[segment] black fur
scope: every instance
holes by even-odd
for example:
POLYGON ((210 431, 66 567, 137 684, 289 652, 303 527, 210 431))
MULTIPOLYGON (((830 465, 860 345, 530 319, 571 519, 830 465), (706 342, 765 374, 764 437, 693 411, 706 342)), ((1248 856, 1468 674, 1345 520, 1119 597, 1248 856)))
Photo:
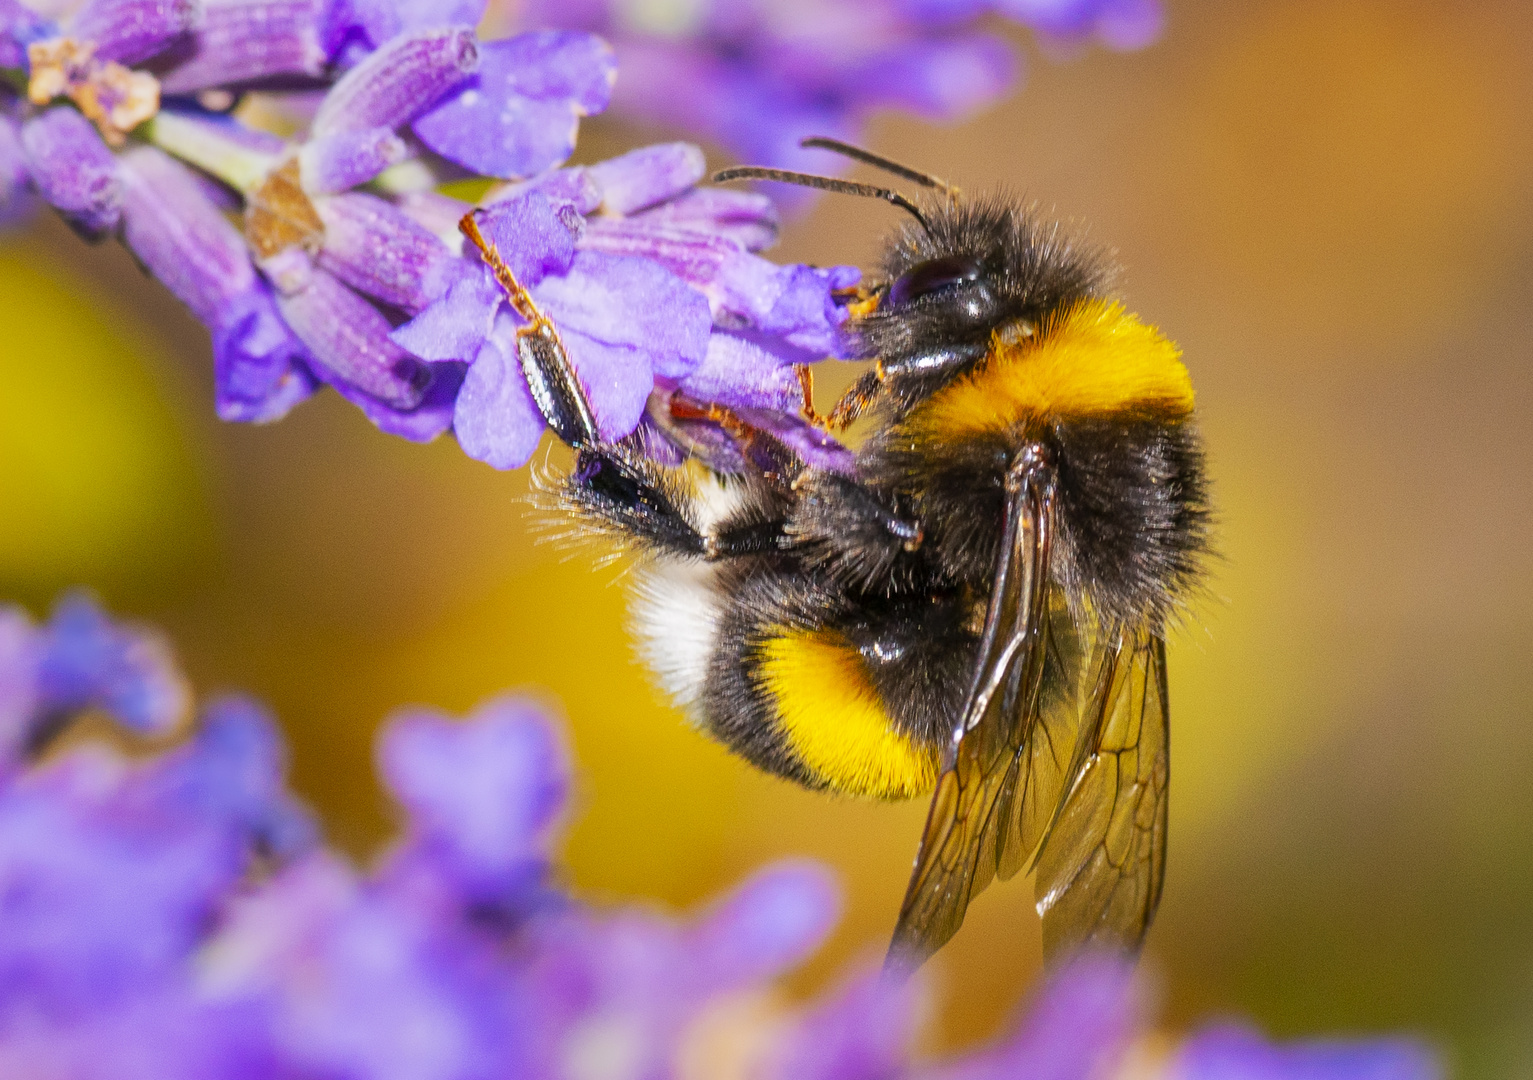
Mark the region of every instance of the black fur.
POLYGON ((1111 620, 1163 626, 1197 584, 1208 548, 1210 512, 1201 444, 1191 420, 1143 414, 1098 419, 1061 421, 1033 430, 989 434, 936 444, 912 439, 896 424, 871 440, 858 457, 864 482, 907 500, 926 532, 924 548, 933 578, 981 587, 995 571, 1005 502, 1004 479, 1012 457, 1025 441, 1043 445, 1054 463, 1059 541, 1053 549, 1052 574, 1076 604, 1085 604, 1111 620))
POLYGON ((554 491, 553 508, 573 516, 587 527, 609 535, 624 546, 632 546, 652 554, 700 556, 706 553, 706 542, 691 513, 686 488, 677 474, 622 445, 580 450, 574 470, 554 491))
POLYGON ((783 627, 817 629, 842 612, 845 598, 814 576, 796 573, 791 559, 745 558, 721 567, 720 591, 731 598, 716 635, 704 690, 703 719, 708 733, 761 769, 813 788, 818 783, 780 736, 777 727, 775 705, 760 676, 761 650, 768 638, 783 627))
POLYGON ((1198 583, 1208 548, 1210 512, 1201 443, 1192 421, 1149 417, 1077 420, 1056 425, 1050 441, 1055 448, 1060 542, 1055 549, 1053 574, 1072 598, 1089 597, 1096 610, 1110 620, 1163 627, 1198 583))
POLYGON ((823 570, 842 587, 853 592, 886 593, 911 584, 916 560, 912 558, 924 541, 924 532, 910 513, 898 510, 899 495, 886 504, 875 489, 841 474, 813 472, 802 477, 785 528, 787 538, 806 564, 823 570))

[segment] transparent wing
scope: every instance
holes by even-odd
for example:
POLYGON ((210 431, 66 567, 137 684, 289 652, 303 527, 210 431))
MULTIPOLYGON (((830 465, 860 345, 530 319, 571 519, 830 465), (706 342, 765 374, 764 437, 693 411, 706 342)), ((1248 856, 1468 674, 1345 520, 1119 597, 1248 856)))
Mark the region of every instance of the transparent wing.
POLYGON ((1037 852, 1037 887, 1048 956, 1083 941, 1109 939, 1132 948, 1140 941, 1158 900, 1164 863, 1167 754, 1163 646, 1149 632, 1088 632, 1076 624, 1061 592, 1046 580, 1053 524, 1052 473, 1042 466, 1008 488, 1006 528, 973 684, 932 801, 920 849, 889 952, 890 967, 917 967, 957 932, 970 901, 995 877, 1010 878, 1037 852))
POLYGON ((970 900, 996 876, 1011 877, 1042 839, 1068 786, 1077 752, 1080 709, 1072 706, 1080 673, 1079 642, 1062 599, 1047 583, 1053 524, 1052 470, 1035 462, 1028 470, 1015 465, 1009 478, 1003 537, 974 678, 934 794, 920 848, 889 952, 889 966, 918 966, 957 932, 970 900))
POLYGON ((1164 640, 1144 628, 1124 632, 1118 641, 1096 649, 1095 684, 1087 697, 1084 728, 1092 748, 1036 858, 1035 889, 1043 925, 1045 955, 1055 956, 1091 942, 1138 948, 1155 912, 1161 895, 1166 855, 1169 765, 1169 732, 1164 640))

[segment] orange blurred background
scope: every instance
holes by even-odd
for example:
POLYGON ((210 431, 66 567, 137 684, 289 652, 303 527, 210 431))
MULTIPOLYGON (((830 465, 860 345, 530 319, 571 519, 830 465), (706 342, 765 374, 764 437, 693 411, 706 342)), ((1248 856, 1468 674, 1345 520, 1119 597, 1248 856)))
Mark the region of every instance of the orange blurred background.
MULTIPOLYGON (((1239 5, 1171 0, 1165 40, 1142 53, 1034 59, 1024 91, 972 123, 940 130, 899 118, 874 124, 872 146, 973 189, 1007 183, 1120 251, 1129 304, 1181 343, 1198 388, 1222 524, 1214 596, 1173 642, 1173 834, 1165 901, 1148 949, 1173 1025, 1218 1012, 1245 1013, 1279 1034, 1409 1029, 1439 1040, 1463 1076, 1533 1074, 1533 196, 1533 24, 1524 5, 1255 0, 1239 5)), ((887 939, 925 808, 836 801, 758 775, 687 730, 629 656, 620 573, 535 543, 518 502, 528 481, 467 460, 449 440, 424 448, 383 436, 330 394, 268 428, 215 421, 206 334, 116 246, 89 249, 49 217, 0 243, 0 593, 42 610, 61 587, 84 582, 118 610, 165 626, 199 690, 244 688, 272 703, 291 736, 295 785, 320 808, 335 841, 362 856, 390 833, 390 812, 372 777, 371 735, 390 709, 422 701, 460 712, 505 687, 528 687, 567 715, 582 777, 567 844, 568 877, 587 894, 690 905, 779 854, 813 854, 841 871, 848 895, 842 929, 798 983, 808 989, 887 939)), ((1026 883, 992 888, 938 962, 943 1045, 989 1032, 1035 977, 1040 947, 1026 883)), ((830 198, 786 232, 778 258, 872 265, 891 212, 877 204, 830 198)), ((590 124, 581 160, 625 149, 657 133, 590 124)))

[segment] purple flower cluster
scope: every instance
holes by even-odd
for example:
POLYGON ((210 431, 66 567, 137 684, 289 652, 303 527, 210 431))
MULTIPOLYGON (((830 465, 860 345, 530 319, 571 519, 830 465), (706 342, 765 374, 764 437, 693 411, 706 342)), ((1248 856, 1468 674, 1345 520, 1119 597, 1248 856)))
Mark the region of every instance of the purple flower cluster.
POLYGON ((1158 0, 831 0, 825 3, 772 0, 699 0, 683 3, 634 3, 629 0, 534 0, 521 6, 521 25, 572 27, 600 33, 615 45, 623 75, 612 105, 616 112, 716 141, 749 163, 836 173, 845 169, 846 160, 797 146, 803 136, 817 133, 856 143, 869 116, 881 109, 899 109, 939 122, 962 118, 999 99, 1017 82, 1020 64, 1010 44, 972 26, 979 16, 992 15, 1028 26, 1053 43, 1070 44, 1094 39, 1118 49, 1138 49, 1158 37, 1163 17, 1158 0))
POLYGON ((318 1080, 751 1076, 771 1080, 998 1080, 1016 1076, 1077 1080, 1111 1076, 1131 1055, 1146 1075, 1191 1080, 1428 1080, 1438 1074, 1429 1054, 1407 1041, 1272 1045, 1243 1028, 1215 1027, 1146 1065, 1138 1003, 1127 967, 1106 957, 1083 957, 1048 982, 1005 1039, 963 1059, 920 1064, 910 1056, 917 990, 856 973, 821 1003, 790 1008, 770 982, 813 950, 834 922, 837 895, 824 870, 794 861, 766 869, 702 912, 680 919, 638 907, 603 909, 582 904, 556 887, 549 857, 570 787, 570 765, 559 730, 534 706, 511 697, 488 702, 464 722, 423 710, 394 718, 380 740, 381 775, 403 811, 402 833, 367 871, 321 844, 311 816, 284 786, 284 751, 271 720, 253 703, 232 697, 207 703, 188 738, 152 756, 60 736, 83 713, 107 714, 130 732, 164 733, 185 712, 185 687, 156 638, 107 619, 86 598, 67 599, 41 627, 13 608, 0 611, 0 993, 0 1075, 73 1080, 318 1080))
MULTIPOLYGON (((593 166, 557 170, 494 195, 478 221, 539 307, 557 325, 574 368, 587 389, 603 438, 622 439, 641 425, 675 445, 668 403, 673 395, 726 407, 740 415, 778 416, 777 430, 806 456, 834 465, 845 451, 792 418, 802 397, 792 365, 817 361, 835 353, 843 312, 834 295, 859 280, 856 269, 776 265, 753 253, 775 237, 776 214, 766 197, 736 191, 694 187, 706 169, 698 148, 681 143, 650 146, 593 166)), ((451 421, 468 455, 505 469, 525 463, 545 427, 517 363, 514 337, 519 324, 489 269, 476 259, 460 270, 451 288, 392 336, 414 354, 435 362, 470 361, 451 421)), ((446 223, 468 207, 444 205, 440 195, 433 200, 446 223)))
MULTIPOLYGON (((605 108, 616 72, 610 48, 583 31, 542 30, 492 42, 477 39, 481 3, 406 4, 388 0, 220 0, 93 0, 63 27, 9 0, 0 0, 0 49, 27 71, 29 100, 13 99, 0 116, 0 176, 29 187, 89 237, 117 233, 142 263, 211 328, 219 415, 229 420, 270 421, 328 383, 388 432, 426 441, 453 429, 469 454, 505 469, 525 462, 545 427, 515 360, 516 315, 475 249, 464 246, 457 219, 473 209, 434 190, 444 180, 477 175, 505 182, 488 195, 482 227, 558 325, 606 438, 622 439, 677 392, 699 405, 798 411, 791 365, 832 355, 843 311, 833 293, 855 283, 856 271, 777 266, 753 254, 776 238, 775 212, 760 195, 695 188, 705 171, 701 151, 684 144, 651 147, 593 167, 559 169, 573 149, 579 118, 605 108), (225 110, 243 94, 295 125, 300 133, 284 139, 225 110)), ((777 424, 805 446, 841 449, 790 419, 777 424)), ((680 454, 667 421, 649 442, 680 454)))

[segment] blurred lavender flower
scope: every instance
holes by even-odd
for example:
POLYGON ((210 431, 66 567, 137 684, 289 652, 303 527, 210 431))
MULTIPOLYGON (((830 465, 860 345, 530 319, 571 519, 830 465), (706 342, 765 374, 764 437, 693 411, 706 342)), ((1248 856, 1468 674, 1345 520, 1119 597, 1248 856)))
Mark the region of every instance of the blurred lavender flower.
MULTIPOLYGON (((937 122, 961 119, 1000 99, 1017 83, 1021 66, 1012 46, 999 37, 971 28, 976 18, 990 13, 1029 26, 1053 42, 1072 43, 1095 38, 1114 48, 1135 49, 1159 35, 1163 15, 1158 0, 839 0, 828 3, 784 3, 771 0, 703 0, 685 3, 634 3, 629 0, 533 0, 519 9, 521 25, 575 27, 605 35, 616 47, 624 77, 613 104, 617 113, 718 141, 743 161, 838 174, 848 163, 822 151, 799 149, 799 139, 814 133, 857 142, 868 118, 879 109, 900 109, 937 122)), ((809 198, 806 192, 780 191, 781 198, 809 198)))
POLYGON ((73 715, 92 708, 107 712, 125 728, 146 735, 167 734, 187 717, 191 702, 190 691, 174 665, 168 645, 151 629, 114 623, 82 592, 62 597, 47 624, 34 628, 18 610, 0 607, 0 771, 30 749, 49 738, 73 715))
MULTIPOLYGON (((1115 958, 1084 956, 1052 978, 1002 1040, 964 1058, 923 1064, 911 1056, 920 987, 857 972, 821 1003, 792 1009, 770 984, 815 948, 835 920, 836 892, 822 869, 792 861, 767 869, 698 914, 681 920, 636 907, 602 910, 579 903, 556 886, 550 855, 570 786, 570 765, 560 732, 536 707, 511 697, 488 702, 464 723, 424 710, 401 715, 383 733, 380 758, 384 780, 405 813, 402 834, 368 872, 318 843, 311 817, 284 787, 284 755, 272 723, 254 704, 231 698, 208 704, 191 739, 155 756, 130 758, 94 742, 48 753, 34 736, 80 710, 101 707, 134 729, 161 728, 171 714, 162 686, 183 684, 161 649, 143 651, 144 632, 116 625, 84 598, 71 598, 40 628, 15 608, 0 611, 0 880, 0 1075, 76 1080, 236 1080, 319 1076, 363 1080, 750 1076, 768 1080, 1100 1080, 1126 1066, 1143 1023, 1129 968, 1115 958)), ((1404 1041, 1272 1045, 1246 1030, 1220 1026, 1195 1036, 1172 1054, 1136 1061, 1136 1076, 1212 1080, 1432 1080, 1438 1070, 1420 1046, 1404 1041)))
POLYGON ((1367 1044, 1341 1040, 1320 1040, 1289 1045, 1273 1045, 1245 1024, 1215 1024, 1190 1038, 1177 1055, 1174 1071, 1175 1080, 1331 1080, 1336 1077, 1351 1080, 1431 1080, 1441 1074, 1437 1062, 1418 1044, 1404 1040, 1381 1040, 1367 1044))

